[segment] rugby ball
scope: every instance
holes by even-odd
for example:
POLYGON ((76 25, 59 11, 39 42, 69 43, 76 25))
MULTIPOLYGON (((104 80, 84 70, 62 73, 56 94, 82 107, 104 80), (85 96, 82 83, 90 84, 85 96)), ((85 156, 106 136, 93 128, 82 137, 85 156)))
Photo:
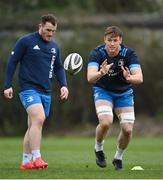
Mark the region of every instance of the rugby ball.
POLYGON ((76 75, 81 70, 83 66, 83 60, 81 56, 77 53, 72 53, 70 54, 66 57, 66 58, 64 62, 64 68, 68 73, 72 75, 76 75))

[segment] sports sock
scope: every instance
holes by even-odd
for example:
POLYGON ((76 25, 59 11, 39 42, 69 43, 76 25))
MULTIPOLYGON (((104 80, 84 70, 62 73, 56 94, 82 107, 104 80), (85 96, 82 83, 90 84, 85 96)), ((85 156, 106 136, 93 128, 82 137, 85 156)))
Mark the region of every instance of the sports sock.
POLYGON ((103 150, 104 139, 102 142, 97 142, 99 141, 95 140, 95 150, 96 152, 100 151, 104 151, 103 150))
POLYGON ((32 154, 28 153, 23 153, 22 163, 24 164, 29 162, 32 158, 32 154))
POLYGON ((41 157, 41 154, 39 149, 37 150, 32 150, 32 152, 33 160, 34 160, 39 157, 41 157))
POLYGON ((114 159, 118 159, 122 160, 123 152, 125 151, 123 149, 117 148, 114 158, 114 159))

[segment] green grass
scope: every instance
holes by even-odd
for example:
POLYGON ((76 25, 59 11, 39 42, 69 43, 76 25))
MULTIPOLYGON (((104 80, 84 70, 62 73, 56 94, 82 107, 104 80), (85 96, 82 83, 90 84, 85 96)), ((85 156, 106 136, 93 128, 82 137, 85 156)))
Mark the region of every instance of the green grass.
POLYGON ((0 138, 0 178, 3 179, 11 178, 22 179, 29 179, 33 178, 38 179, 91 179, 130 179, 158 179, 163 178, 163 138, 133 138, 131 143, 129 147, 126 151, 124 155, 123 160, 124 167, 122 171, 115 171, 111 163, 113 157, 115 152, 116 146, 116 138, 110 138, 106 139, 105 144, 105 154, 107 155, 108 167, 103 169, 96 166, 95 162, 94 151, 93 153, 94 145, 94 138, 54 138, 43 138, 42 149, 42 155, 45 160, 49 162, 49 168, 41 170, 28 170, 24 171, 19 169, 19 165, 21 161, 22 151, 22 138, 0 138), (144 167, 144 171, 131 171, 131 168, 137 165, 144 167))

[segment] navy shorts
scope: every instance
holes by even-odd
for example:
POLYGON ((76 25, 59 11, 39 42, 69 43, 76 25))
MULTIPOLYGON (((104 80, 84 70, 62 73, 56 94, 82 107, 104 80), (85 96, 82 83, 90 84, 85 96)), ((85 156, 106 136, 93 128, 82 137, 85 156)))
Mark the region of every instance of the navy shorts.
POLYGON ((128 107, 132 107, 134 106, 133 91, 134 90, 130 89, 128 91, 121 93, 115 93, 111 92, 99 87, 95 87, 93 88, 94 90, 94 101, 101 100, 106 100, 110 102, 113 106, 115 108, 128 107))
POLYGON ((19 95, 21 102, 26 110, 29 106, 30 106, 34 104, 42 104, 44 109, 45 115, 47 117, 48 117, 50 110, 51 100, 51 96, 43 93, 37 92, 36 90, 32 90, 33 89, 29 90, 25 90, 20 92, 19 95))

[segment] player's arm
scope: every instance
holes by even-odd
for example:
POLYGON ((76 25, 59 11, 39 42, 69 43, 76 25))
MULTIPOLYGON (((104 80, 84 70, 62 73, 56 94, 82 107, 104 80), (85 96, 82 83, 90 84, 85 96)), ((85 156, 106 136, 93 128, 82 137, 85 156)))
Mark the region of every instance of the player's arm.
POLYGON ((131 68, 130 70, 126 67, 122 67, 124 66, 121 67, 123 71, 123 75, 126 80, 133 84, 139 84, 143 82, 143 76, 142 71, 140 67, 131 68))
POLYGON ((143 82, 143 77, 142 70, 140 65, 138 56, 136 55, 135 51, 132 50, 128 55, 128 68, 123 66, 121 67, 122 69, 124 78, 129 82, 133 84, 139 84, 143 82))
POLYGON ((137 67, 134 67, 129 70, 127 67, 123 67, 122 65, 121 69, 122 68, 124 78, 132 84, 139 84, 143 82, 143 75, 140 65, 137 65, 137 67))
POLYGON ((95 83, 97 81, 106 74, 107 74, 110 68, 113 64, 112 62, 112 64, 108 64, 107 61, 108 60, 104 60, 99 69, 98 64, 99 63, 90 63, 88 64, 87 73, 87 78, 88 82, 93 83, 95 83))
POLYGON ((60 94, 60 98, 63 99, 67 99, 68 97, 69 92, 67 86, 67 81, 65 71, 61 62, 60 52, 59 52, 56 58, 56 60, 54 66, 54 73, 58 82, 59 82, 60 87, 61 85, 60 94))
POLYGON ((9 57, 6 69, 6 71, 4 85, 4 95, 6 98, 10 98, 10 100, 13 96, 12 81, 14 73, 16 69, 16 67, 18 63, 22 57, 24 53, 25 49, 25 43, 23 39, 19 40, 18 40, 12 52, 11 51, 11 56, 9 57))

